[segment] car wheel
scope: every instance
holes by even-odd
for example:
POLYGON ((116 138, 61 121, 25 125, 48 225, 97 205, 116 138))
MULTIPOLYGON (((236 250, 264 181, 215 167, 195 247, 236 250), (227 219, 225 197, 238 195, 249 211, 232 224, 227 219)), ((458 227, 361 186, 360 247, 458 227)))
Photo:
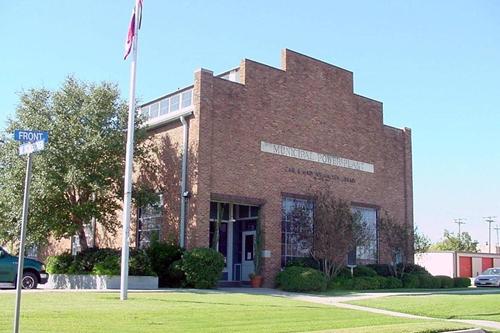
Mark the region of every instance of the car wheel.
POLYGON ((34 273, 30 272, 25 272, 23 275, 22 282, 21 284, 23 289, 35 289, 37 288, 38 280, 37 276, 34 273))

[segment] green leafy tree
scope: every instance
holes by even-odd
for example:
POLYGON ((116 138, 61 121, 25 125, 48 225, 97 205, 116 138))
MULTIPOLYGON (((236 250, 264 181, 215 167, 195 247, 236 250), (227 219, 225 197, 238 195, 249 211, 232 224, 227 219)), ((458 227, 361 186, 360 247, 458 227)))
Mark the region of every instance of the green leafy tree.
POLYGON ((405 223, 401 223, 395 219, 385 210, 378 221, 378 227, 380 240, 386 250, 390 256, 390 260, 389 265, 395 277, 402 278, 405 273, 407 266, 413 262, 413 257, 417 246, 413 227, 405 223))
POLYGON ((415 226, 413 235, 414 241, 414 253, 418 255, 419 254, 424 253, 428 251, 431 245, 431 242, 429 238, 424 234, 419 231, 417 226, 415 226))
MULTIPOLYGON (((14 118, 9 120, 7 128, 0 135, 4 143, 0 145, 0 242, 14 241, 18 238, 21 215, 26 158, 18 156, 19 143, 12 140, 13 129, 49 130, 49 141, 44 151, 35 154, 33 158, 33 175, 30 196, 30 207, 27 240, 33 244, 42 244, 47 242, 49 235, 58 239, 78 235, 82 251, 88 247, 86 239, 85 228, 94 217, 107 232, 114 233, 120 224, 115 212, 121 209, 121 200, 123 193, 123 182, 126 134, 127 106, 120 96, 117 86, 111 83, 87 84, 69 76, 59 90, 31 89, 20 94, 20 101, 14 118)), ((144 157, 148 147, 145 132, 140 126, 140 118, 136 123, 136 144, 135 157, 139 160, 144 157)), ((148 201, 148 195, 139 195, 143 200, 148 201)), ((136 195, 141 191, 134 190, 136 195)))
POLYGON ((432 250, 445 251, 450 251, 473 252, 478 252, 478 241, 472 239, 469 233, 463 231, 460 235, 456 235, 452 232, 447 231, 449 230, 444 230, 443 240, 434 244, 431 247, 432 250))
POLYGON ((358 246, 366 244, 369 238, 369 231, 366 223, 362 218, 360 214, 352 211, 351 206, 348 202, 340 198, 335 197, 330 190, 316 192, 314 196, 314 214, 302 203, 296 204, 290 212, 287 218, 290 224, 291 237, 295 238, 295 243, 303 249, 307 249, 311 257, 320 263, 322 270, 329 279, 337 275, 346 263, 349 252, 354 250, 358 246))

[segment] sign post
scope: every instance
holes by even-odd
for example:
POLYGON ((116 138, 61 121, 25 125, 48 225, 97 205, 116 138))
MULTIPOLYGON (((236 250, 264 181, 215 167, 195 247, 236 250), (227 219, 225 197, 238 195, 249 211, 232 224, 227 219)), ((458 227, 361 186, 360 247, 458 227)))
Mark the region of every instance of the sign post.
POLYGON ((15 312, 14 329, 14 333, 19 333, 19 324, 20 306, 21 296, 22 282, 24 262, 24 254, 26 231, 28 214, 29 204, 29 190, 31 181, 32 167, 32 153, 28 153, 26 171, 23 205, 20 246, 18 258, 18 265, 16 287, 16 299, 15 312))
POLYGON ((31 182, 32 168, 32 153, 43 150, 45 146, 45 142, 48 142, 48 132, 44 131, 38 131, 16 130, 14 134, 14 139, 23 142, 23 144, 19 146, 19 155, 27 155, 27 160, 25 181, 22 216, 21 234, 19 247, 18 264, 16 286, 16 300, 13 333, 19 333, 19 322, 21 297, 22 283, 24 263, 25 243, 29 206, 29 191, 31 182))

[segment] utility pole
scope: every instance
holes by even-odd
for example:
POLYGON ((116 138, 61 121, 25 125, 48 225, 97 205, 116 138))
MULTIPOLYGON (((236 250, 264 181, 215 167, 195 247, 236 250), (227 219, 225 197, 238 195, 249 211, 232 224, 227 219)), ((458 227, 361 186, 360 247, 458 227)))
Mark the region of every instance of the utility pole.
POLYGON ((497 247, 500 246, 499 236, 499 232, 500 228, 498 224, 497 224, 495 228, 494 229, 496 232, 496 240, 497 238, 496 245, 497 247))
POLYGON ((495 222, 495 220, 496 216, 488 216, 483 218, 489 225, 489 239, 488 243, 489 247, 489 253, 491 253, 491 224, 495 222))
POLYGON ((463 218, 455 218, 454 221, 454 223, 458 224, 458 236, 460 242, 461 239, 461 225, 466 223, 464 221, 467 219, 463 218))

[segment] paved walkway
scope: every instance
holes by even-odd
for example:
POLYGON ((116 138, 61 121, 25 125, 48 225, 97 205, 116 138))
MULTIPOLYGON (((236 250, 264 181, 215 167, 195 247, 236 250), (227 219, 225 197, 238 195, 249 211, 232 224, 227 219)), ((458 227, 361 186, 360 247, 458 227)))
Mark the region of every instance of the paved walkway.
POLYGON ((475 320, 445 319, 414 315, 392 311, 344 303, 352 301, 392 296, 417 295, 415 294, 427 295, 450 294, 495 294, 500 292, 497 290, 485 290, 481 289, 461 290, 457 290, 433 292, 414 292, 410 293, 406 292, 380 293, 362 293, 351 295, 330 296, 316 295, 287 292, 273 289, 263 288, 221 288, 219 289, 228 292, 275 296, 321 304, 334 306, 349 309, 405 318, 428 320, 444 320, 454 322, 464 323, 475 326, 480 326, 489 329, 500 330, 500 322, 480 320, 475 320))

